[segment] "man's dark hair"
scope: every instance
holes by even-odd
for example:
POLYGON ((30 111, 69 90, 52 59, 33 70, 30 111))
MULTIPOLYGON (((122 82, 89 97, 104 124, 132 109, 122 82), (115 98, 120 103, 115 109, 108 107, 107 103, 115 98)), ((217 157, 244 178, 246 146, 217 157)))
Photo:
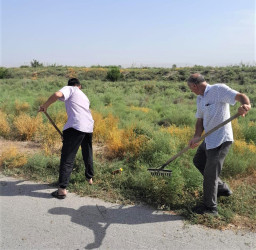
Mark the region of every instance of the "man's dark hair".
POLYGON ((189 77, 187 81, 188 83, 199 84, 205 81, 204 77, 200 74, 198 73, 194 73, 196 74, 193 74, 189 77))
POLYGON ((78 79, 76 78, 72 78, 68 80, 68 86, 80 86, 81 85, 78 79))

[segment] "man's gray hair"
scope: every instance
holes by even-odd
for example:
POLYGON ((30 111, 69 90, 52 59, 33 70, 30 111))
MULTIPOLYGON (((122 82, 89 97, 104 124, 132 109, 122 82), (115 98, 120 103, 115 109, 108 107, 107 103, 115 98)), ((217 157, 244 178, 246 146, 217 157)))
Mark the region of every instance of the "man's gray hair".
POLYGON ((193 74, 189 77, 187 81, 188 83, 199 84, 203 82, 205 82, 205 81, 204 77, 200 74, 198 73, 194 73, 196 74, 193 74))

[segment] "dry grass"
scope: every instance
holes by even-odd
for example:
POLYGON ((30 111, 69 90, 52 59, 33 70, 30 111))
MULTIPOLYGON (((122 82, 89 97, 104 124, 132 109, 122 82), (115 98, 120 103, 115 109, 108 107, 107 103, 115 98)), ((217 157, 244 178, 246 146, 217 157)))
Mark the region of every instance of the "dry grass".
MULTIPOLYGON (((42 124, 41 125, 39 130, 37 130, 36 137, 37 139, 40 143, 46 155, 47 155, 60 152, 62 145, 62 139, 59 134, 53 126, 48 120, 46 123, 42 124)), ((66 112, 62 112, 55 115, 50 116, 54 121, 57 127, 58 127, 61 131, 63 127, 67 120, 67 116, 66 112)))
POLYGON ((131 106, 131 108, 130 106, 131 110, 141 111, 142 112, 147 113, 151 110, 149 108, 143 107, 139 107, 131 106))
POLYGON ((0 135, 4 137, 8 136, 8 135, 10 132, 10 128, 9 124, 7 120, 7 116, 4 112, 0 110, 0 135))
POLYGON ((232 121, 232 127, 235 140, 243 140, 244 138, 243 131, 240 125, 239 124, 238 119, 236 119, 232 121))
POLYGON ((137 157, 140 153, 143 146, 145 146, 147 139, 144 135, 136 135, 131 127, 130 129, 120 130, 122 129, 111 131, 111 132, 106 142, 106 150, 105 154, 107 158, 111 159, 118 158, 122 158, 126 155, 128 154, 133 157, 137 157))
POLYGON ((30 110, 30 106, 29 103, 25 102, 21 102, 16 100, 15 103, 15 114, 18 115, 22 113, 27 112, 30 110))
POLYGON ((43 115, 39 114, 35 117, 31 117, 28 115, 23 113, 18 116, 14 118, 13 124, 15 128, 16 134, 17 137, 22 140, 32 140, 35 135, 37 131, 42 125, 42 116, 43 115))
POLYGON ((68 76, 67 74, 68 78, 77 78, 77 73, 74 68, 68 68, 68 76))
POLYGON ((119 158, 123 158, 126 154, 130 154, 133 158, 134 157, 138 156, 141 150, 142 146, 146 144, 147 138, 143 135, 136 135, 132 128, 120 129, 118 127, 118 119, 111 114, 104 118, 101 114, 94 111, 93 116, 95 122, 94 133, 94 138, 95 142, 101 143, 105 143, 105 156, 110 159, 119 158))
POLYGON ((243 140, 235 140, 233 146, 235 154, 236 153, 243 155, 248 151, 253 152, 251 153, 256 153, 256 145, 252 143, 248 143, 243 140))
MULTIPOLYGON (((53 126, 49 123, 47 123, 37 132, 41 134, 36 137, 39 138, 39 141, 46 155, 47 155, 60 152, 60 150, 62 146, 62 140, 60 136, 53 126)), ((57 126, 59 127, 58 124, 57 126)))
POLYGON ((182 127, 178 127, 175 125, 173 125, 167 128, 162 128, 163 131, 166 131, 172 135, 172 136, 177 138, 181 144, 188 144, 189 140, 193 137, 194 130, 195 129, 187 126, 182 127))
POLYGON ((111 114, 104 118, 100 113, 93 111, 92 112, 93 118, 95 123, 94 124, 94 140, 99 143, 104 142, 108 139, 110 135, 113 131, 118 130, 118 119, 116 118, 111 114))
POLYGON ((27 157, 25 154, 19 153, 17 148, 15 146, 11 146, 2 151, 0 158, 0 167, 2 168, 6 166, 8 166, 8 168, 15 168, 24 166, 27 162, 27 157))
POLYGON ((85 72, 97 71, 101 71, 104 72, 108 70, 109 69, 98 67, 100 68, 86 68, 86 67, 81 69, 85 72))

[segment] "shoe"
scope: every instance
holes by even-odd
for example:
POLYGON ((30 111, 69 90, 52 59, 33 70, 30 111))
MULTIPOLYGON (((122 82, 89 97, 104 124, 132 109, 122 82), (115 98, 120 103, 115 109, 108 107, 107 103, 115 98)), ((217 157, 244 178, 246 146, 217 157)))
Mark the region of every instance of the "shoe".
POLYGON ((59 191, 57 190, 53 192, 52 191, 51 195, 56 198, 59 199, 65 199, 66 197, 66 195, 61 195, 57 192, 59 191))
POLYGON ((217 208, 211 208, 207 207, 204 205, 201 205, 197 206, 193 208, 192 207, 192 212, 198 214, 210 214, 215 216, 219 215, 218 214, 217 208))
POLYGON ((232 191, 228 190, 224 191, 218 191, 217 196, 218 197, 222 196, 226 196, 227 197, 232 195, 232 191))

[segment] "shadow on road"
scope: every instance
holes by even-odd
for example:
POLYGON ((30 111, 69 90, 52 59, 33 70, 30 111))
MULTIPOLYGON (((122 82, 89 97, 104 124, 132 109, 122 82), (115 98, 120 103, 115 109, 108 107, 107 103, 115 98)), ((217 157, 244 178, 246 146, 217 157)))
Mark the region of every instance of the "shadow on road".
POLYGON ((48 211, 50 214, 63 215, 67 215, 71 217, 72 222, 88 228, 92 230, 94 234, 94 242, 88 244, 84 249, 94 249, 100 247, 104 238, 106 234, 107 228, 112 224, 121 224, 132 225, 148 223, 162 222, 167 221, 182 220, 181 216, 166 214, 161 213, 163 212, 156 212, 151 209, 143 207, 137 206, 125 207, 118 205, 112 206, 107 208, 103 206, 98 206, 86 205, 88 206, 83 206, 76 210, 72 208, 59 207, 53 208, 48 211))
POLYGON ((19 180, 17 181, 0 181, 0 196, 28 196, 40 198, 45 198, 47 199, 52 198, 49 192, 42 192, 41 190, 49 189, 49 184, 25 184, 25 180, 19 180))
MULTIPOLYGON (((101 246, 106 234, 108 227, 112 224, 120 224, 133 225, 179 220, 183 220, 180 216, 168 214, 164 214, 163 212, 158 212, 146 207, 136 206, 126 206, 116 205, 108 207, 95 205, 89 205, 85 206, 82 206, 78 209, 63 207, 59 207, 51 208, 48 212, 54 215, 65 215, 70 216, 72 222, 85 227, 93 231, 94 237, 94 241, 86 245, 84 249, 93 249, 98 248, 101 246)), ((8 181, 0 181, 0 196, 25 196, 48 199, 52 199, 49 190, 49 184, 26 183, 26 180, 12 180, 8 181)), ((116 240, 116 236, 113 236, 113 240, 116 240)))

